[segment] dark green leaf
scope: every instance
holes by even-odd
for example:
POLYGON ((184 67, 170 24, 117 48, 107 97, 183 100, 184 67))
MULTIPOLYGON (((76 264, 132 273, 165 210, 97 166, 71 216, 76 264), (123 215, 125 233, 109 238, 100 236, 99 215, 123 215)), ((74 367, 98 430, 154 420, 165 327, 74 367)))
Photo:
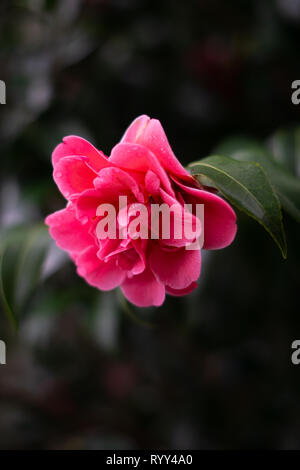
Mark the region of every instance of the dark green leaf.
POLYGON ((284 258, 286 258, 286 243, 282 220, 282 216, 278 199, 265 173, 262 168, 258 163, 237 161, 229 157, 217 156, 211 156, 189 166, 191 173, 201 181, 201 174, 210 180, 219 191, 234 205, 259 222, 271 235, 279 247, 284 258))
POLYGON ((42 225, 32 227, 18 227, 10 230, 2 235, 1 240, 0 269, 0 279, 1 297, 4 309, 14 328, 18 328, 19 317, 26 305, 34 289, 37 285, 41 277, 43 265, 49 248, 50 240, 46 227, 42 225))
MULTIPOLYGON (((271 152, 257 141, 243 138, 229 139, 216 148, 216 152, 241 161, 253 161, 259 163, 265 171, 280 200, 282 207, 300 223, 300 179, 289 170, 293 167, 296 170, 297 160, 299 157, 299 148, 294 145, 294 151, 297 147, 297 153, 292 157, 292 150, 291 137, 289 138, 285 135, 284 139, 279 142, 279 135, 271 145, 274 150, 276 148, 277 155, 276 159, 271 152)), ((294 139, 296 142, 296 135, 294 139)))

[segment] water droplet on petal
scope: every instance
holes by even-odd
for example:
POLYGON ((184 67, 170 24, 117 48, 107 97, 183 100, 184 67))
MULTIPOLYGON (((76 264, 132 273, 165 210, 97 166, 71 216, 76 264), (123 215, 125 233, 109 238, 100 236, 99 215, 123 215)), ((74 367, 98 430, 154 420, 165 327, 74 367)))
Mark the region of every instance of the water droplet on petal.
POLYGON ((60 178, 62 177, 62 173, 59 171, 55 173, 55 177, 60 178))

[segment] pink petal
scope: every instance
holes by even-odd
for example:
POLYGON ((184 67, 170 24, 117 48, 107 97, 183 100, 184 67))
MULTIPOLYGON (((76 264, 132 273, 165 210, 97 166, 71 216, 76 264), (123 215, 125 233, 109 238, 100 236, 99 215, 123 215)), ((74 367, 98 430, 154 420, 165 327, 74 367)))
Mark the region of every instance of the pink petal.
POLYGON ((170 287, 177 290, 186 288, 199 278, 200 274, 201 260, 200 250, 187 250, 183 248, 178 249, 161 247, 159 244, 154 244, 150 256, 150 267, 161 283, 165 284, 170 287))
POLYGON ((145 270, 146 264, 146 252, 147 240, 132 240, 128 239, 126 240, 105 240, 104 243, 101 243, 101 248, 98 252, 98 256, 102 259, 109 259, 113 256, 117 255, 117 264, 123 269, 127 271, 128 277, 139 274, 145 270))
POLYGON ((132 122, 125 132, 120 142, 128 142, 133 143, 137 142, 137 140, 142 132, 143 132, 148 123, 149 123, 150 119, 147 115, 141 115, 132 122))
POLYGON ((181 188, 183 196, 186 202, 192 204, 204 204, 204 249, 221 249, 231 244, 235 237, 237 229, 236 222, 236 214, 230 205, 222 198, 208 191, 198 189, 189 187, 177 182, 178 186, 181 188))
POLYGON ((84 278, 89 284, 101 290, 110 290, 120 285, 124 280, 126 275, 124 271, 117 266, 115 260, 111 260, 106 262, 100 260, 97 256, 97 246, 91 246, 84 251, 76 260, 78 274, 84 278))
POLYGON ((148 149, 142 145, 127 143, 120 143, 114 147, 109 160, 113 163, 124 169, 129 170, 137 171, 141 173, 146 173, 150 170, 157 175, 166 191, 171 194, 174 195, 170 180, 161 164, 153 153, 148 149))
POLYGON ((145 270, 146 266, 146 253, 148 242, 148 240, 138 239, 136 240, 132 240, 132 243, 131 241, 133 247, 136 251, 139 257, 139 259, 136 263, 132 270, 131 269, 132 274, 136 275, 141 273, 145 270))
POLYGON ((68 199, 75 194, 81 193, 87 189, 93 187, 93 182, 97 175, 94 171, 88 167, 83 157, 73 156, 61 158, 56 165, 53 173, 53 177, 61 193, 68 199))
POLYGON ((180 163, 174 154, 169 143, 160 121, 156 119, 151 119, 147 116, 141 116, 135 120, 127 130, 122 140, 128 142, 135 142, 145 146, 154 153, 166 171, 171 174, 179 176, 187 181, 191 181, 192 177, 191 176, 180 163))
POLYGON ((151 171, 152 170, 148 170, 145 176, 145 186, 146 190, 149 194, 154 196, 158 194, 159 193, 160 181, 156 174, 151 171))
POLYGON ((124 282, 121 286, 121 289, 123 293, 128 300, 135 305, 140 307, 159 306, 164 302, 165 296, 165 290, 164 285, 159 282, 155 277, 149 268, 142 273, 127 279, 124 282))
POLYGON ((97 255, 102 261, 107 261, 113 257, 123 252, 128 250, 128 245, 130 241, 131 240, 127 240, 113 239, 108 238, 100 241, 100 248, 98 252, 97 251, 97 255))
POLYGON ((104 197, 102 201, 101 193, 97 190, 93 189, 90 189, 85 191, 80 195, 76 201, 77 216, 79 220, 85 220, 86 217, 93 220, 96 216, 97 209, 100 204, 108 202, 104 197))
POLYGON ((88 224, 84 225, 75 218, 75 209, 73 205, 69 205, 64 209, 56 212, 50 215, 45 219, 45 223, 50 227, 50 234, 56 242, 57 246, 72 253, 80 252, 87 248, 90 245, 94 243, 93 239, 88 232, 88 224))
POLYGON ((143 203, 144 201, 144 196, 140 190, 138 185, 134 178, 120 168, 110 167, 112 168, 106 168, 100 171, 97 177, 94 182, 95 188, 101 191, 101 193, 105 192, 109 194, 113 191, 118 197, 120 193, 121 194, 128 194, 132 193, 135 198, 138 202, 143 203))
MULTIPOLYGON (((184 207, 174 198, 161 189, 159 192, 163 203, 167 204, 172 209, 170 212, 170 234, 169 238, 164 238, 162 231, 163 225, 160 220, 159 233, 159 237, 161 244, 177 247, 184 247, 191 244, 194 241, 185 237, 185 228, 191 230, 187 233, 193 233, 196 228, 196 222, 197 220, 195 216, 189 212, 184 210, 184 207), (181 237, 176 234, 176 230, 181 226, 181 237)), ((155 232, 153 225, 151 223, 152 234, 156 233, 155 232)), ((199 232, 198 236, 201 234, 199 232)))
POLYGON ((179 290, 170 288, 169 286, 166 286, 166 293, 173 296, 184 296, 190 293, 197 287, 197 283, 196 282, 192 282, 191 285, 184 289, 179 290))
POLYGON ((107 158, 102 152, 98 150, 90 143, 86 140, 80 137, 71 135, 63 138, 63 143, 59 144, 54 150, 52 154, 52 163, 54 167, 55 167, 59 160, 64 157, 76 155, 80 156, 84 156, 88 158, 88 163, 93 169, 97 171, 105 167, 110 166, 110 164, 107 158))
POLYGON ((118 168, 105 168, 99 172, 99 175, 93 181, 95 189, 89 189, 81 194, 76 201, 77 215, 79 219, 87 217, 92 218, 96 216, 97 207, 101 204, 114 204, 118 213, 119 207, 119 196, 126 196, 129 204, 133 199, 144 203, 144 197, 139 188, 136 182, 132 177, 122 170, 118 168))
MULTIPOLYGON (((119 254, 117 262, 120 267, 126 271, 127 271, 127 275, 129 275, 129 272, 133 267, 136 263, 138 259, 137 253, 131 248, 126 250, 119 254)), ((131 277, 133 276, 128 276, 131 277)))

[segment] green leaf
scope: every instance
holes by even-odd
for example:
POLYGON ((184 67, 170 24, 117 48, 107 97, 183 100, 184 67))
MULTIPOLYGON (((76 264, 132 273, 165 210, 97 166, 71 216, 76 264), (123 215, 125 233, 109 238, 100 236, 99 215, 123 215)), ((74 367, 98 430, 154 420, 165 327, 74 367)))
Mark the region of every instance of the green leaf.
POLYGON ((285 236, 282 221, 282 216, 278 199, 262 167, 257 163, 245 161, 237 161, 231 158, 222 156, 212 156, 189 165, 191 172, 201 183, 201 174, 210 180, 219 191, 236 207, 255 219, 269 232, 280 249, 285 259, 287 250, 285 236))
POLYGON ((33 227, 28 227, 20 226, 9 230, 5 233, 1 233, 0 269, 0 290, 2 303, 6 314, 15 329, 18 328, 19 319, 21 314, 25 308, 34 290, 37 286, 40 280, 44 263, 50 244, 51 239, 45 226, 41 225, 33 227))
POLYGON ((253 139, 241 138, 236 138, 227 140, 217 147, 216 153, 222 154, 240 161, 253 161, 258 163, 262 166, 266 173, 279 198, 282 207, 300 223, 300 179, 297 177, 296 170, 299 166, 300 143, 298 133, 294 134, 293 146, 291 136, 284 133, 279 133, 269 140, 272 151, 276 151, 276 155, 271 152, 268 148, 253 139), (291 171, 293 168, 294 174, 291 171))

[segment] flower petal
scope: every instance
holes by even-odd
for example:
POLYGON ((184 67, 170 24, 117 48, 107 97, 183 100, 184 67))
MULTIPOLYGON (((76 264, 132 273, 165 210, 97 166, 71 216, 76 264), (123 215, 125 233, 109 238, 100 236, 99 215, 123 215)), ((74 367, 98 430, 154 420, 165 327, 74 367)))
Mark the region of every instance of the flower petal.
POLYGON ((145 186, 146 190, 149 194, 153 196, 158 195, 159 191, 160 183, 160 181, 156 174, 151 171, 152 170, 148 170, 145 176, 145 186))
POLYGON ((132 143, 137 142, 137 140, 149 122, 151 118, 146 115, 142 115, 138 117, 129 125, 129 126, 125 132, 120 142, 128 142, 132 143))
POLYGON ((140 307, 159 306, 164 302, 165 296, 165 289, 164 285, 157 280, 154 275, 149 268, 141 273, 125 280, 121 287, 122 292, 129 301, 135 305, 140 307))
POLYGON ((59 160, 64 157, 74 155, 87 157, 88 163, 93 169, 97 171, 105 167, 110 166, 110 164, 106 156, 102 152, 98 150, 90 143, 86 140, 80 137, 71 135, 63 138, 63 142, 58 145, 54 150, 52 154, 52 163, 54 167, 55 167, 59 160))
POLYGON ((168 286, 166 286, 166 293, 173 296, 184 296, 190 293, 197 287, 197 283, 196 282, 192 282, 187 288, 179 290, 171 288, 168 286))
POLYGON ((97 175, 86 163, 83 157, 73 156, 61 158, 55 167, 53 174, 53 178, 64 197, 68 199, 73 196, 93 187, 93 182, 97 175))
POLYGON ((150 260, 150 265, 153 272, 159 280, 159 281, 176 290, 186 288, 199 278, 200 274, 201 260, 200 250, 186 250, 185 248, 175 249, 162 247, 158 244, 154 244, 149 258, 150 260))
POLYGON ((125 134, 122 141, 137 143, 145 146, 157 157, 163 167, 168 173, 176 175, 187 181, 191 181, 192 177, 191 176, 180 163, 174 154, 172 150, 160 121, 156 119, 151 119, 147 116, 143 115, 138 118, 130 125, 125 134))
POLYGON ((73 205, 69 205, 64 209, 53 213, 46 218, 45 222, 50 228, 49 230, 52 237, 56 242, 57 246, 72 253, 76 253, 85 250, 90 245, 94 243, 94 241, 88 231, 89 227, 87 223, 84 225, 76 219, 75 213, 75 209, 73 205))
MULTIPOLYGON (((159 236, 156 232, 156 218, 154 214, 151 215, 151 229, 153 238, 158 236, 161 244, 169 246, 180 247, 185 247, 192 244, 201 235, 202 227, 199 223, 200 221, 192 214, 184 209, 184 207, 174 198, 161 189, 159 192, 163 203, 168 205, 170 209, 170 216, 168 220, 166 218, 165 223, 167 223, 170 219, 169 228, 169 234, 166 228, 166 233, 164 233, 163 215, 158 221, 159 225, 159 236)), ((164 215, 164 208, 162 204, 160 207, 163 211, 164 215)), ((152 206, 151 211, 157 211, 152 206)))
POLYGON ((176 181, 181 190, 186 203, 195 204, 204 204, 204 240, 203 249, 221 249, 231 244, 235 237, 237 229, 236 222, 236 214, 230 205, 223 199, 217 195, 211 192, 186 186, 176 181))
POLYGON ((111 239, 107 237, 106 239, 100 241, 99 246, 100 244, 100 247, 97 253, 98 258, 106 262, 114 256, 118 255, 123 252, 128 250, 128 246, 130 242, 130 240, 111 239))
POLYGON ((84 278, 89 284, 102 290, 111 290, 118 286, 124 281, 126 274, 116 263, 114 259, 106 262, 100 260, 97 256, 97 250, 96 246, 91 246, 84 251, 76 260, 78 274, 84 278))
POLYGON ((136 251, 139 257, 139 259, 131 271, 133 273, 132 274, 136 275, 142 273, 146 268, 146 254, 148 242, 148 240, 142 239, 138 239, 136 240, 132 240, 131 242, 133 247, 136 251))
POLYGON ((124 195, 132 193, 135 198, 138 202, 143 203, 144 201, 144 197, 135 179, 131 177, 128 173, 119 168, 111 167, 110 168, 106 168, 100 171, 97 178, 95 179, 94 184, 95 188, 101 191, 101 193, 105 192, 108 194, 113 192, 117 196, 124 193, 124 195))
POLYGON ((76 199, 77 215, 79 219, 87 217, 94 218, 96 214, 97 209, 100 204, 114 204, 118 213, 119 207, 119 196, 125 196, 128 198, 127 203, 137 200, 141 203, 144 202, 144 197, 139 188, 136 182, 132 177, 122 170, 118 168, 105 168, 99 172, 99 175, 93 180, 94 188, 85 191, 76 199))
POLYGON ((146 173, 150 170, 157 175, 166 191, 170 194, 174 195, 170 180, 161 164, 153 153, 147 148, 141 145, 130 143, 121 143, 116 145, 113 149, 109 161, 126 170, 130 170, 137 171, 141 173, 146 173))

